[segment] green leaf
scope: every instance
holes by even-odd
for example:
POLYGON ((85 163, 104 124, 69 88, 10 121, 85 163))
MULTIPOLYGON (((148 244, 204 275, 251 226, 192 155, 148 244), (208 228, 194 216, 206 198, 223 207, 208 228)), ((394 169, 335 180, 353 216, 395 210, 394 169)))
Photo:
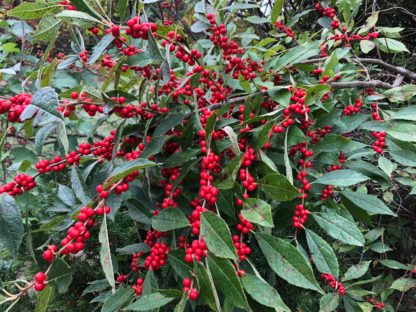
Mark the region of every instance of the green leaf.
POLYGON ((359 278, 363 276, 368 270, 371 263, 371 259, 370 261, 364 261, 359 263, 359 264, 351 266, 346 272, 344 275, 344 277, 342 279, 343 282, 359 278))
POLYGON ((270 307, 274 308, 277 312, 284 311, 291 311, 282 300, 278 292, 271 286, 266 282, 255 275, 246 273, 241 279, 244 288, 249 295, 255 300, 261 304, 270 307))
POLYGON ((269 21, 268 19, 264 17, 254 16, 248 16, 250 17, 246 17, 245 20, 247 20, 249 22, 253 24, 261 24, 268 23, 269 21))
POLYGON ((305 231, 307 240, 308 247, 311 253, 312 257, 312 261, 315 265, 319 272, 324 273, 331 273, 338 280, 339 274, 339 265, 335 253, 330 245, 322 238, 317 234, 310 230, 306 229, 305 231))
POLYGON ((319 312, 331 312, 336 311, 339 304, 339 294, 335 293, 327 293, 329 294, 325 294, 320 300, 320 307, 319 312))
POLYGON ((53 88, 48 87, 40 89, 33 94, 32 99, 30 105, 26 107, 25 111, 21 114, 23 115, 22 120, 24 120, 32 117, 33 113, 32 115, 26 117, 25 112, 31 105, 35 106, 43 111, 60 119, 63 120, 62 114, 57 111, 57 107, 59 106, 58 95, 53 88))
POLYGON ((185 114, 178 114, 174 113, 176 114, 170 114, 160 122, 153 134, 153 136, 159 136, 163 135, 168 131, 172 129, 176 126, 182 123, 183 119, 185 118, 185 114))
POLYGON ((258 224, 265 227, 274 227, 273 222, 271 210, 271 206, 263 200, 254 198, 249 198, 244 201, 243 208, 241 212, 244 218, 253 223, 258 224))
POLYGON ((164 162, 164 166, 167 168, 172 168, 176 167, 181 166, 188 161, 189 161, 194 158, 194 157, 200 153, 200 149, 188 149, 186 150, 181 152, 177 152, 168 157, 164 162))
POLYGON ((386 53, 392 53, 409 52, 409 51, 403 43, 394 39, 386 38, 376 38, 374 40, 380 50, 386 53))
POLYGON ((351 141, 350 139, 346 138, 341 135, 334 134, 330 134, 319 140, 319 142, 315 145, 314 145, 313 149, 316 153, 325 152, 337 152, 337 151, 345 149, 345 148, 351 141))
POLYGON ((90 27, 96 24, 102 24, 102 22, 96 18, 84 12, 71 10, 65 10, 56 15, 56 17, 68 23, 76 25, 82 27, 90 27))
POLYGON ((162 62, 164 59, 163 55, 161 51, 158 46, 157 42, 152 32, 149 27, 148 38, 148 42, 147 51, 152 58, 157 62, 162 62))
MULTIPOLYGON (((54 290, 54 288, 49 285, 46 285, 45 289, 41 292, 40 292, 38 297, 37 298, 36 303, 35 312, 46 312, 48 309, 49 303, 51 300, 53 296, 54 290)), ((1 300, 0 303, 1 305, 1 300)))
POLYGON ((282 12, 283 7, 284 3, 284 0, 276 0, 274 2, 270 16, 270 21, 273 26, 276 21, 277 21, 277 19, 282 12))
POLYGON ((405 120, 416 121, 416 106, 408 106, 397 111, 391 112, 391 114, 390 118, 392 119, 405 120))
POLYGON ((2 194, 0 197, 0 244, 7 248, 12 254, 14 258, 15 257, 20 245, 24 233, 24 229, 21 218, 20 210, 14 198, 6 194, 2 194))
POLYGON ((84 205, 91 201, 90 197, 88 195, 88 190, 82 177, 82 175, 79 169, 79 168, 74 165, 71 169, 71 181, 72 187, 75 193, 75 195, 81 202, 84 205))
POLYGON ((391 177, 391 176, 393 172, 397 167, 397 165, 392 163, 390 160, 382 156, 380 156, 378 160, 378 165, 383 172, 386 173, 387 176, 391 177))
POLYGON ((200 236, 205 242, 207 246, 209 251, 221 258, 228 258, 236 260, 237 256, 234 245, 232 243, 230 230, 226 222, 222 218, 215 214, 211 212, 205 212, 201 214, 200 221, 201 221, 200 230, 200 236))
POLYGON ((145 243, 135 243, 137 244, 133 244, 125 246, 121 248, 117 248, 116 251, 121 254, 132 254, 140 252, 146 252, 150 251, 150 246, 145 243))
POLYGON ((181 210, 179 208, 169 207, 170 208, 163 209, 155 216, 152 219, 152 227, 158 231, 165 232, 176 229, 186 227, 190 225, 188 220, 181 210))
POLYGON ((412 288, 415 288, 416 286, 416 280, 411 278, 406 278, 402 277, 394 281, 390 287, 391 289, 395 289, 400 291, 401 292, 405 292, 412 288))
POLYGON ((107 219, 105 214, 100 228, 99 237, 99 242, 101 243, 100 254, 100 262, 106 278, 111 286, 114 294, 115 288, 115 284, 113 264, 111 256, 110 243, 108 234, 107 223, 107 219))
POLYGON ((347 244, 358 246, 364 246, 365 240, 362 234, 356 225, 348 219, 332 211, 318 213, 317 212, 312 214, 312 215, 315 220, 324 231, 334 238, 342 241, 347 244))
POLYGON ((325 173, 325 174, 317 179, 313 183, 329 185, 338 186, 344 187, 354 185, 368 180, 369 178, 360 173, 354 171, 352 170, 344 169, 342 170, 338 170, 325 173))
POLYGON ((407 142, 416 142, 416 125, 414 124, 395 124, 394 126, 387 130, 387 134, 392 137, 399 140, 407 142))
POLYGON ((375 11, 367 18, 366 22, 361 28, 358 33, 361 34, 367 32, 373 28, 376 24, 378 20, 379 11, 375 11))
POLYGON ((256 140, 255 147, 256 149, 260 149, 270 140, 269 135, 273 126, 275 125, 275 121, 271 120, 273 121, 270 121, 263 126, 262 126, 260 131, 258 133, 256 140))
POLYGON ((361 51, 365 54, 367 54, 372 50, 374 49, 376 45, 373 41, 367 40, 363 40, 361 41, 360 42, 360 47, 361 51))
POLYGON ((271 199, 279 201, 289 201, 299 196, 300 194, 297 188, 294 187, 285 176, 275 173, 266 176, 262 178, 259 182, 261 190, 271 199))
POLYGON ((379 260, 380 263, 385 266, 394 269, 407 270, 411 270, 412 268, 412 266, 410 265, 405 265, 401 263, 394 260, 379 260))
POLYGON ((57 36, 58 31, 62 23, 62 22, 58 20, 51 15, 46 15, 40 21, 34 34, 36 39, 39 40, 47 41, 51 40, 54 36, 57 36))
POLYGON ((385 244, 381 242, 377 242, 372 244, 368 247, 373 251, 381 254, 384 253, 390 251, 394 250, 385 244))
MULTIPOLYGON (((383 95, 387 96, 390 101, 395 102, 400 102, 407 101, 413 98, 416 94, 416 85, 411 84, 407 84, 400 87, 397 87, 386 90, 382 92, 382 96, 383 95)), ((380 124, 379 121, 378 124, 380 124)))
POLYGON ((251 311, 248 306, 247 299, 245 295, 240 281, 238 277, 235 269, 229 260, 225 259, 221 259, 216 257, 209 253, 207 257, 207 264, 210 272, 211 272, 216 286, 230 302, 233 306, 251 311))
POLYGON ((89 56, 88 64, 94 64, 104 52, 107 48, 114 40, 115 39, 113 35, 112 34, 108 34, 104 36, 103 36, 96 46, 94 46, 93 51, 90 57, 89 56))
MULTIPOLYGON (((293 48, 288 50, 286 54, 281 57, 275 58, 272 64, 273 70, 277 72, 284 68, 285 66, 301 62, 305 60, 318 54, 320 50, 319 45, 320 47, 320 41, 314 41, 307 44, 297 46, 293 48)), ((265 70, 268 70, 267 65, 265 70)))
POLYGON ((84 12, 96 18, 101 19, 102 19, 101 15, 88 3, 88 0, 72 0, 71 3, 72 4, 76 7, 77 11, 78 11, 84 12))
POLYGON ((192 270, 192 266, 184 260, 185 256, 185 251, 180 249, 176 249, 169 252, 168 257, 168 261, 178 276, 182 279, 186 277, 190 277, 192 270))
POLYGON ((255 233, 258 243, 269 265, 277 275, 291 284, 300 287, 313 290, 323 294, 323 292, 315 278, 310 264, 305 257, 297 248, 282 239, 265 234, 255 233))
POLYGON ((58 184, 58 196, 61 201, 66 205, 71 207, 76 205, 76 199, 73 193, 72 189, 64 185, 58 184))
POLYGON ((214 311, 219 311, 221 310, 216 306, 220 304, 219 303, 218 295, 216 291, 214 283, 212 280, 212 276, 210 276, 210 272, 206 270, 201 262, 195 261, 194 265, 194 269, 198 283, 200 293, 200 297, 201 302, 207 304, 214 311))
POLYGON ((120 308, 133 298, 134 294, 134 292, 133 288, 129 287, 125 287, 121 286, 117 290, 113 295, 108 298, 107 298, 102 307, 101 312, 108 312, 119 311, 120 308))
POLYGON ((162 148, 165 143, 165 142, 168 137, 166 136, 159 136, 157 137, 153 137, 151 141, 148 143, 143 151, 140 155, 140 157, 141 159, 148 158, 153 155, 160 153, 162 148))
POLYGON ((223 171, 227 176, 227 178, 223 181, 217 185, 218 188, 224 190, 233 188, 236 178, 237 174, 243 160, 243 156, 244 156, 241 152, 240 154, 234 157, 226 166, 223 171))
POLYGON ((125 20, 127 17, 127 10, 129 2, 129 0, 120 0, 119 5, 119 13, 121 20, 125 20))
POLYGON ((270 89, 268 90, 268 94, 271 98, 274 101, 278 103, 283 107, 288 107, 290 103, 291 92, 285 87, 286 88, 280 89, 275 89, 277 88, 270 89))
POLYGON ((188 295, 187 292, 184 292, 180 301, 175 307, 174 312, 184 312, 185 310, 188 299, 188 295))
POLYGON ((109 282, 105 279, 101 279, 103 280, 96 280, 92 282, 90 282, 88 287, 85 289, 84 290, 81 296, 83 296, 89 293, 96 292, 100 291, 110 286, 108 283, 109 282))
POLYGON ((175 299, 175 298, 168 297, 163 294, 159 292, 155 292, 146 295, 142 295, 140 298, 123 310, 140 311, 147 311, 159 308, 167 304, 175 299))
POLYGON ((103 185, 106 187, 111 184, 115 183, 123 179, 128 175, 132 173, 136 170, 140 170, 146 168, 156 166, 157 164, 146 159, 145 159, 140 158, 135 160, 127 162, 120 166, 115 169, 108 178, 106 183, 103 185))
POLYGON ((7 15, 10 17, 14 17, 25 20, 37 19, 41 18, 44 14, 53 8, 57 8, 59 6, 57 5, 50 5, 45 2, 41 2, 37 1, 39 2, 24 2, 19 5, 8 11, 7 10, 7 15))
POLYGON ((395 216, 397 215, 387 207, 382 200, 378 199, 376 195, 370 195, 359 192, 344 191, 340 193, 345 201, 345 199, 351 202, 358 207, 367 211, 373 214, 381 214, 395 216))
POLYGON ((150 54, 146 52, 143 52, 136 54, 128 58, 126 63, 131 66, 146 67, 144 66, 148 65, 152 64, 154 60, 150 54))
POLYGON ((73 272, 68 264, 63 260, 58 258, 54 260, 47 276, 48 278, 48 282, 53 283, 57 286, 58 293, 63 294, 67 292, 69 287, 72 282, 73 276, 73 272))

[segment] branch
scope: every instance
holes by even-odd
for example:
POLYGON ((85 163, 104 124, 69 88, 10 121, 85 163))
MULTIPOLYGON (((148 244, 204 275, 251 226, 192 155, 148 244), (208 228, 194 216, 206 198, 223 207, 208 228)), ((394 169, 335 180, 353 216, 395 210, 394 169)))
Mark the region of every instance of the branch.
MULTIPOLYGON (((403 75, 404 77, 412 80, 416 80, 416 73, 408 70, 402 67, 393 65, 385 62, 379 59, 365 58, 352 58, 352 61, 357 62, 372 64, 375 64, 380 66, 388 70, 397 74, 403 75)), ((327 59, 325 58, 318 58, 314 59, 311 59, 303 61, 302 63, 307 64, 311 64, 321 62, 327 59)))
POLYGON ((371 80, 369 81, 359 81, 339 82, 330 82, 329 84, 332 88, 337 89, 342 89, 358 87, 367 88, 376 88, 389 89, 394 88, 394 86, 388 83, 380 81, 381 80, 371 80))

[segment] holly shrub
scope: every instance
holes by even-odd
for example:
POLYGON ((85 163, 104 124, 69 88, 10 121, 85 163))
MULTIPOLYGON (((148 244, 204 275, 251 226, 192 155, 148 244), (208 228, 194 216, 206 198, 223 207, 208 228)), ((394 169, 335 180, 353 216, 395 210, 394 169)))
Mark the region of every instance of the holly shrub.
POLYGON ((406 293, 416 286, 415 253, 402 258, 399 251, 412 245, 398 229, 408 223, 415 206, 402 204, 415 196, 416 136, 415 73, 396 64, 388 54, 411 55, 399 37, 404 28, 378 25, 378 17, 384 13, 376 11, 357 22, 361 1, 338 0, 319 2, 293 13, 286 1, 277 0, 271 5, 233 1, 142 1, 37 0, 12 7, 2 22, 1 91, 0 97, 2 182, 0 189, 0 232, 2 277, 0 303, 6 309, 45 311, 70 296, 73 303, 56 305, 54 311, 253 311, 296 311, 305 296, 311 300, 301 311, 398 311, 404 306, 406 293), (298 23, 307 15, 311 23, 298 23), (89 305, 78 305, 81 300, 90 300, 89 305))

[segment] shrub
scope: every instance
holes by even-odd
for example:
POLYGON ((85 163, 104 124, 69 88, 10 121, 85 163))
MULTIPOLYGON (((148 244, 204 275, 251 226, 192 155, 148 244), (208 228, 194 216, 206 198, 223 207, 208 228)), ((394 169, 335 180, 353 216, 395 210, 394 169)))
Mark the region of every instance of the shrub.
POLYGON ((122 0, 109 7, 84 0, 49 2, 38 0, 21 4, 8 11, 2 26, 8 33, 3 39, 3 95, 0 100, 3 182, 0 188, 0 238, 4 267, 10 267, 12 258, 23 272, 4 274, 0 302, 8 308, 35 305, 38 312, 64 304, 66 310, 86 310, 89 304, 76 298, 84 297, 103 311, 195 310, 200 311, 338 311, 401 310, 403 293, 416 286, 414 260, 410 240, 403 239, 400 232, 415 209, 407 204, 415 195, 416 137, 416 109, 414 103, 416 73, 385 61, 389 54, 408 54, 409 50, 399 40, 402 28, 377 26, 379 11, 369 15, 365 22, 354 23, 361 3, 343 0, 319 3, 294 14, 286 2, 278 0, 269 8, 255 4, 220 1, 194 3, 193 16, 186 13, 190 3, 122 0), (314 21, 310 28, 299 22, 305 16, 314 21), (404 258, 393 252, 400 248, 410 252, 404 258))

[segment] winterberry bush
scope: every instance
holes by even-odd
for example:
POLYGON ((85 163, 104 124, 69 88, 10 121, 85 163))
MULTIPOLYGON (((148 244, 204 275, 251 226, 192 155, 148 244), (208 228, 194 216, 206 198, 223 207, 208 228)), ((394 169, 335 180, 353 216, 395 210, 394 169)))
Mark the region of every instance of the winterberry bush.
POLYGON ((416 94, 416 73, 382 58, 392 54, 410 56, 406 46, 399 41, 402 28, 378 25, 379 12, 375 11, 363 21, 355 21, 361 2, 344 0, 318 2, 300 12, 291 12, 285 1, 277 0, 271 5, 241 2, 117 1, 109 4, 102 1, 75 0, 62 2, 37 0, 13 7, 1 24, 6 33, 2 38, 2 93, 0 98, 2 182, 0 189, 0 236, 2 263, 19 259, 25 262, 22 271, 1 282, 0 303, 5 310, 18 309, 26 298, 31 298, 36 311, 45 311, 74 286, 73 280, 80 278, 76 262, 93 263, 91 270, 101 277, 80 291, 92 301, 90 310, 113 311, 295 311, 297 302, 285 295, 290 288, 298 297, 309 296, 319 303, 302 311, 399 311, 405 292, 416 286, 414 254, 401 261, 395 251, 404 238, 385 228, 390 224, 399 227, 405 224, 415 207, 402 205, 402 197, 414 199, 416 155, 416 108, 412 99, 416 94), (308 27, 298 23, 305 15, 314 22, 308 27), (128 238, 128 244, 118 244, 114 236, 128 238))

